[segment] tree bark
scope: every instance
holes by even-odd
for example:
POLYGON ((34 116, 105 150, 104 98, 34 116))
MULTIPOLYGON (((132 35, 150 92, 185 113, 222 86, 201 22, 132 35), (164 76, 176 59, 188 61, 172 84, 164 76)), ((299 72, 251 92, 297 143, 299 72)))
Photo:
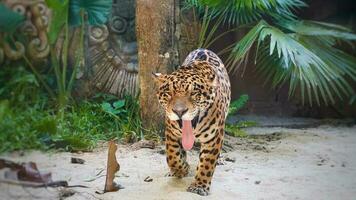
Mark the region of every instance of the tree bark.
POLYGON ((164 113, 157 100, 154 81, 152 77, 152 72, 169 73, 173 71, 174 67, 178 65, 177 41, 176 36, 175 20, 178 14, 177 9, 179 9, 179 0, 137 0, 136 5, 136 29, 138 45, 139 78, 140 92, 141 115, 144 128, 161 132, 163 130, 164 118, 164 113))

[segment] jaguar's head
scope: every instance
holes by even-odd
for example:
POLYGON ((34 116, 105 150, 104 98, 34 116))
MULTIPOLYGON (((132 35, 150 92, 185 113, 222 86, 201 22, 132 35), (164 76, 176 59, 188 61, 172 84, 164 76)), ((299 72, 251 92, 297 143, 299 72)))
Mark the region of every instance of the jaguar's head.
POLYGON ((196 119, 200 113, 205 112, 208 107, 213 103, 216 95, 216 79, 215 75, 212 71, 207 69, 203 70, 197 69, 190 66, 183 66, 179 69, 171 74, 162 74, 156 73, 154 76, 157 88, 157 95, 159 102, 165 110, 167 117, 171 120, 188 120, 190 121, 196 119))

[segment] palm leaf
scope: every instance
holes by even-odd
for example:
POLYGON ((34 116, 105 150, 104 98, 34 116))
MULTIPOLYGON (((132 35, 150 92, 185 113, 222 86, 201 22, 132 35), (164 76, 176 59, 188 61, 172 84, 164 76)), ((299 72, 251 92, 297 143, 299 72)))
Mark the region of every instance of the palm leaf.
MULTIPOLYGON (((233 63, 241 63, 241 60, 246 59, 249 51, 254 47, 258 48, 258 56, 256 54, 257 72, 263 76, 266 80, 271 82, 273 87, 277 87, 289 81, 289 96, 295 95, 296 91, 300 91, 303 104, 307 97, 311 106, 314 101, 320 106, 321 99, 325 104, 335 103, 335 94, 340 100, 345 96, 351 96, 354 92, 348 80, 356 81, 356 59, 349 55, 329 45, 324 43, 323 38, 317 37, 311 34, 307 35, 303 35, 298 33, 285 33, 276 27, 269 25, 265 21, 261 21, 243 38, 237 43, 229 58, 234 59, 233 63), (253 43, 258 43, 257 47, 253 43)), ((352 34, 341 34, 333 36, 345 40, 352 38, 352 34)), ((235 71, 236 65, 229 69, 229 71, 235 71)))
POLYGON ((275 16, 277 12, 279 16, 284 19, 293 19, 296 17, 293 13, 293 11, 299 8, 307 6, 304 2, 300 0, 231 0, 227 1, 223 0, 185 0, 185 8, 196 7, 200 13, 204 13, 205 7, 209 7, 210 11, 210 15, 214 18, 218 16, 223 16, 223 21, 231 25, 244 24, 258 21, 264 16, 275 16))
POLYGON ((326 37, 329 39, 331 38, 341 40, 343 41, 356 40, 356 34, 352 33, 353 32, 349 29, 345 27, 328 23, 324 23, 313 21, 304 20, 300 20, 288 21, 284 20, 279 22, 279 24, 285 28, 286 28, 301 35, 316 36, 321 36, 326 37))

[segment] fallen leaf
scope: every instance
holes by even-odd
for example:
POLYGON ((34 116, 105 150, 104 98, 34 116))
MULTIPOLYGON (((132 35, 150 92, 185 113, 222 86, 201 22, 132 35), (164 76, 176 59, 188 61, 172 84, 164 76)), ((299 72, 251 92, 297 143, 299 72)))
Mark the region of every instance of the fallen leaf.
POLYGON ((69 186, 67 181, 52 181, 51 173, 41 173, 38 169, 36 163, 32 162, 24 163, 19 164, 9 160, 0 159, 0 169, 8 168, 4 173, 6 179, 0 179, 0 182, 9 184, 20 185, 26 187, 81 187, 86 188, 86 186, 78 185, 69 186))
POLYGON ((8 179, 15 180, 32 182, 48 184, 48 183, 52 182, 52 178, 51 173, 40 173, 40 172, 37 167, 36 163, 32 162, 19 164, 13 163, 10 162, 12 161, 7 161, 7 163, 12 163, 9 165, 9 170, 5 171, 5 178, 8 179))
POLYGON ((108 153, 107 166, 107 170, 105 186, 104 192, 109 192, 116 191, 120 189, 120 186, 114 182, 115 174, 117 172, 120 170, 120 166, 116 158, 117 144, 113 141, 109 141, 108 153))

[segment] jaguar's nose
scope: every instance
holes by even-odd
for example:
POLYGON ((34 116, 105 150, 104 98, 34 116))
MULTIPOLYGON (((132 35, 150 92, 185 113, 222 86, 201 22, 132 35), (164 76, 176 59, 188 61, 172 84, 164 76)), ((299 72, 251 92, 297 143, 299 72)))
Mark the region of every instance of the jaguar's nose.
POLYGON ((189 110, 186 108, 175 108, 171 110, 180 118, 189 110))

